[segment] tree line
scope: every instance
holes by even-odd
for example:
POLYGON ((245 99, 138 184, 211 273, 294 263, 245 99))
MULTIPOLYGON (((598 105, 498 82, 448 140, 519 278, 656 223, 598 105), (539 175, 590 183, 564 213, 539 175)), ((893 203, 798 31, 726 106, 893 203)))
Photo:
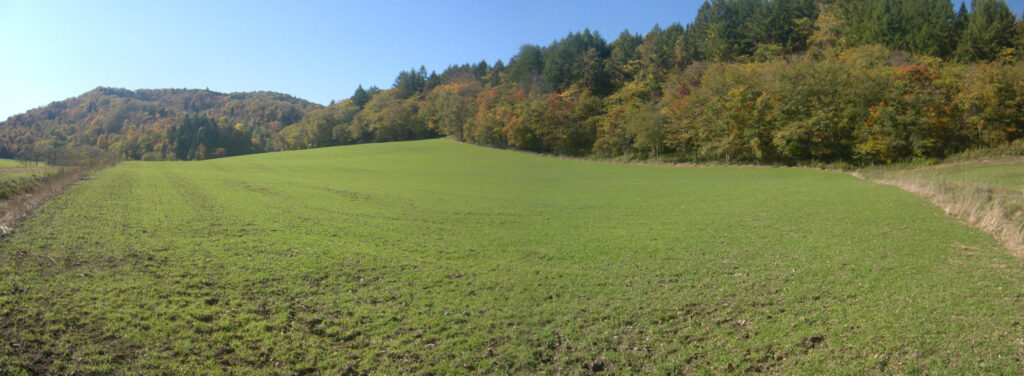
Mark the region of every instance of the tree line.
POLYGON ((207 90, 165 89, 136 91, 101 87, 76 97, 54 103, 10 117, 0 125, 0 157, 39 160, 62 164, 81 159, 92 159, 110 156, 127 159, 201 159, 281 149, 277 145, 277 135, 281 129, 300 120, 309 112, 323 106, 282 94, 266 92, 224 94, 207 90))
POLYGON ((810 162, 885 163, 915 158, 938 158, 967 149, 1004 146, 1024 137, 1024 25, 1001 0, 976 0, 955 5, 948 0, 714 0, 703 3, 692 23, 655 27, 643 35, 625 30, 610 42, 595 31, 574 32, 546 46, 526 44, 507 62, 454 65, 437 74, 422 68, 400 72, 389 89, 359 87, 350 97, 325 107, 276 93, 217 93, 200 90, 128 91, 104 88, 15 117, 0 125, 0 155, 18 155, 75 148, 112 153, 131 159, 200 159, 257 152, 448 136, 476 144, 566 155, 676 160, 797 164, 810 162))
POLYGON ((564 155, 792 164, 812 162, 886 163, 914 158, 940 158, 966 149, 1006 145, 1024 134, 1024 25, 1001 0, 976 0, 957 9, 947 0, 873 0, 851 1, 780 0, 716 0, 703 3, 693 23, 654 28, 643 36, 626 31, 610 42, 590 30, 572 33, 547 46, 525 45, 508 62, 455 65, 438 74, 414 69, 400 73, 391 89, 358 89, 351 98, 312 112, 306 118, 282 130, 283 142, 290 149, 425 137, 434 132, 470 143, 564 155))

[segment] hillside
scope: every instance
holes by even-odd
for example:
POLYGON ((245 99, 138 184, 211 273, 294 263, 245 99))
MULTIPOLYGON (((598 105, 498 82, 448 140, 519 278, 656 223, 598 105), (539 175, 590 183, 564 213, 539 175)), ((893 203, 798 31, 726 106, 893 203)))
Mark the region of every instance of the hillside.
POLYGON ((0 244, 0 373, 85 374, 168 372, 262 374, 699 374, 763 372, 771 374, 1005 374, 1021 372, 1020 312, 1024 309, 1024 261, 1005 252, 989 235, 966 227, 917 196, 835 172, 780 168, 690 168, 599 163, 549 158, 437 140, 323 148, 189 162, 126 162, 101 172, 46 204, 0 244))
POLYGON ((717 161, 783 165, 834 164, 859 166, 948 157, 971 149, 1015 147, 1020 155, 1024 132, 1024 24, 1002 0, 974 0, 972 6, 948 0, 772 0, 718 0, 703 3, 691 23, 652 27, 645 35, 625 30, 613 40, 591 30, 571 33, 547 45, 523 45, 510 60, 454 65, 438 73, 415 69, 400 73, 384 99, 358 92, 333 115, 291 126, 284 140, 290 149, 346 144, 363 139, 361 130, 373 125, 425 124, 440 133, 469 143, 555 154, 677 161, 717 161))
POLYGON ((273 92, 229 93, 187 89, 131 90, 100 87, 76 97, 56 102, 9 118, 0 124, 0 156, 39 159, 44 159, 54 150, 74 150, 84 147, 88 150, 109 152, 130 159, 171 159, 176 140, 168 134, 177 127, 183 127, 185 117, 194 118, 209 128, 206 133, 216 133, 208 140, 203 140, 205 152, 191 159, 275 150, 274 136, 283 128, 300 120, 307 113, 323 106, 287 95, 273 92), (243 141, 241 145, 231 144, 236 138, 243 141), (225 149, 218 154, 217 148, 225 149))
POLYGON ((327 107, 274 93, 224 94, 198 90, 99 90, 20 115, 0 125, 0 155, 49 160, 74 153, 109 152, 127 159, 201 159, 259 152, 447 136, 475 144, 564 155, 683 161, 715 161, 781 165, 868 165, 943 158, 973 149, 1012 148, 1024 155, 1024 63, 1024 24, 1002 0, 974 0, 971 7, 946 0, 772 0, 722 0, 703 3, 691 23, 655 26, 644 35, 626 30, 611 40, 592 30, 570 33, 546 46, 525 44, 507 61, 452 65, 438 73, 422 67, 399 73, 390 89, 360 88, 349 98, 327 107))

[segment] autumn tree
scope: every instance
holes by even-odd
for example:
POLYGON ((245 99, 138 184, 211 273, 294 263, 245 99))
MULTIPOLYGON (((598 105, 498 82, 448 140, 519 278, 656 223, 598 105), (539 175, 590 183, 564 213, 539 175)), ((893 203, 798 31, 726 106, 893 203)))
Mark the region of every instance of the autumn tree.
POLYGON ((469 131, 478 106, 476 101, 478 93, 482 90, 482 86, 475 76, 468 75, 451 83, 439 86, 428 94, 424 108, 428 126, 440 133, 455 137, 458 141, 462 141, 472 137, 469 131))

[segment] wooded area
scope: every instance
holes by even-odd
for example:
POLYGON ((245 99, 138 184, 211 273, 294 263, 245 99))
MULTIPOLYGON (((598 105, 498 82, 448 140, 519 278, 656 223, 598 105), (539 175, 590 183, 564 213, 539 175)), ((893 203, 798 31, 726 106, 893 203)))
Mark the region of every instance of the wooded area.
POLYGON ((399 73, 391 89, 360 88, 348 99, 323 107, 280 94, 222 94, 205 91, 125 91, 101 89, 8 119, 0 128, 1 154, 35 159, 51 150, 92 150, 115 153, 129 159, 199 159, 256 152, 447 136, 472 143, 564 155, 676 160, 798 164, 807 162, 884 163, 915 158, 938 158, 968 149, 1004 146, 1024 136, 1024 25, 1001 0, 978 0, 956 7, 948 0, 717 0, 704 3, 690 25, 656 26, 644 35, 624 31, 612 42, 589 30, 570 34, 548 46, 524 45, 510 60, 451 66, 440 74, 421 68, 399 73))

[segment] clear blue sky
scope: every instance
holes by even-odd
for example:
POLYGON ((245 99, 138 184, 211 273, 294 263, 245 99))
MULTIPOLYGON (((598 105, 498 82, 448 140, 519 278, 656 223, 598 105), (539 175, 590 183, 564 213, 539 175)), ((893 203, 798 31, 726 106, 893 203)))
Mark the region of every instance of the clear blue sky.
POLYGON ((266 90, 282 92, 323 104, 350 96, 359 84, 389 88, 399 71, 421 66, 439 72, 451 64, 509 59, 524 42, 545 45, 573 31, 596 30, 611 42, 623 29, 645 33, 657 23, 690 22, 703 0, 663 1, 384 1, 70 1, 0 0, 0 119, 102 86, 129 88, 204 88, 224 92, 266 90))
MULTIPOLYGON (((70 1, 0 0, 0 119, 102 86, 137 88, 204 88, 224 92, 266 90, 282 92, 323 104, 350 96, 357 85, 390 87, 398 71, 425 65, 427 69, 440 71, 451 64, 509 59, 523 43, 546 45, 572 31, 597 30, 610 42, 624 29, 644 34, 656 24, 689 23, 704 0, 620 1, 392 1, 70 1)), ((1017 15, 1024 9, 1024 0, 1007 0, 1017 15)))

